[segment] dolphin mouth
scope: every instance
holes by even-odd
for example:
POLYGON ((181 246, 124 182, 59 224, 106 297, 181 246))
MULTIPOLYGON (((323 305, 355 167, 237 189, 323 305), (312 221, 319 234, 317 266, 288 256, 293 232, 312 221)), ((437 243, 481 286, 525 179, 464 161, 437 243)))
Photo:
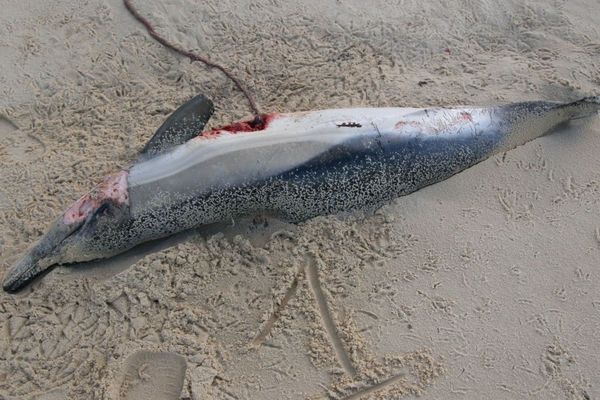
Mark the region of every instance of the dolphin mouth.
POLYGON ((61 247, 63 241, 69 237, 82 224, 74 224, 68 225, 63 222, 62 217, 55 221, 47 233, 28 251, 26 255, 9 269, 5 274, 3 282, 3 288, 6 292, 13 293, 17 292, 23 288, 34 279, 48 269, 55 262, 50 262, 49 258, 56 254, 61 247))
POLYGON ((5 274, 3 282, 3 288, 5 292, 11 293, 15 293, 19 291, 29 284, 34 279, 45 271, 45 268, 40 267, 38 263, 31 254, 27 254, 5 274))

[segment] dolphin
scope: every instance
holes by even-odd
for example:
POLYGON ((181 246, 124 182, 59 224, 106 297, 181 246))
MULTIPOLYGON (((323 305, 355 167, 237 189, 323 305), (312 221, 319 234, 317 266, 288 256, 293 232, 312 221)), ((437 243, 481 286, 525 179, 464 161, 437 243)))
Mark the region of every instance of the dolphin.
POLYGON ((213 111, 213 103, 200 94, 188 101, 170 116, 145 146, 136 162, 128 168, 110 175, 72 205, 56 219, 47 232, 5 275, 3 285, 4 291, 15 292, 51 266, 111 257, 144 242, 164 237, 191 228, 259 213, 273 216, 291 222, 299 222, 316 216, 381 205, 390 200, 443 180, 500 152, 506 151, 543 135, 569 120, 593 116, 600 108, 600 96, 584 98, 573 102, 530 101, 490 107, 419 108, 356 108, 287 113, 271 113, 202 132, 213 111))

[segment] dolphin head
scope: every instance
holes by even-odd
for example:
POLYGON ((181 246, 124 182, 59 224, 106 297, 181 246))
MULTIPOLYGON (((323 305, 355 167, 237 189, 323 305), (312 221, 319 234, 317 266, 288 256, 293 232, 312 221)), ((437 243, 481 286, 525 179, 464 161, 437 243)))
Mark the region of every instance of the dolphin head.
POLYGON ((127 171, 122 171, 108 176, 90 192, 83 196, 72 205, 52 224, 47 233, 43 235, 15 265, 6 272, 3 283, 4 290, 8 292, 16 292, 22 288, 52 265, 86 261, 93 259, 107 256, 111 246, 115 247, 119 241, 116 235, 123 223, 128 220, 129 212, 129 198, 127 184, 127 171))

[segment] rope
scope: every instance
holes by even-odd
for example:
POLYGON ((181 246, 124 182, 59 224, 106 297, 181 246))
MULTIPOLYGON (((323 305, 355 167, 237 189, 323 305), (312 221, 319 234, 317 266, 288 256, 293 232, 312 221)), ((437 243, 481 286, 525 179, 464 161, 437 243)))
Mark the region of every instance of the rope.
POLYGON ((217 69, 220 71, 233 82, 246 98, 252 111, 255 115, 257 119, 261 119, 259 110, 254 99, 238 78, 237 78, 223 66, 207 59, 207 58, 193 53, 178 46, 170 42, 156 32, 152 24, 133 7, 130 0, 123 0, 125 6, 130 13, 144 26, 151 37, 166 47, 188 58, 193 61, 198 61, 209 67, 217 69))

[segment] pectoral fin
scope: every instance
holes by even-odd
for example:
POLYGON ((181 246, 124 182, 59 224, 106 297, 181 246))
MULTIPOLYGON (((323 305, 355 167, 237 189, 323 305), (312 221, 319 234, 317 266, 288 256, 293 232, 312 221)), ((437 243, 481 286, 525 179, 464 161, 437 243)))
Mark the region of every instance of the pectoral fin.
POLYGON ((167 151, 173 147, 184 143, 190 139, 200 134, 213 113, 214 109, 212 101, 203 95, 198 95, 179 107, 176 111, 171 114, 145 146, 141 153, 140 159, 147 159, 167 151))

